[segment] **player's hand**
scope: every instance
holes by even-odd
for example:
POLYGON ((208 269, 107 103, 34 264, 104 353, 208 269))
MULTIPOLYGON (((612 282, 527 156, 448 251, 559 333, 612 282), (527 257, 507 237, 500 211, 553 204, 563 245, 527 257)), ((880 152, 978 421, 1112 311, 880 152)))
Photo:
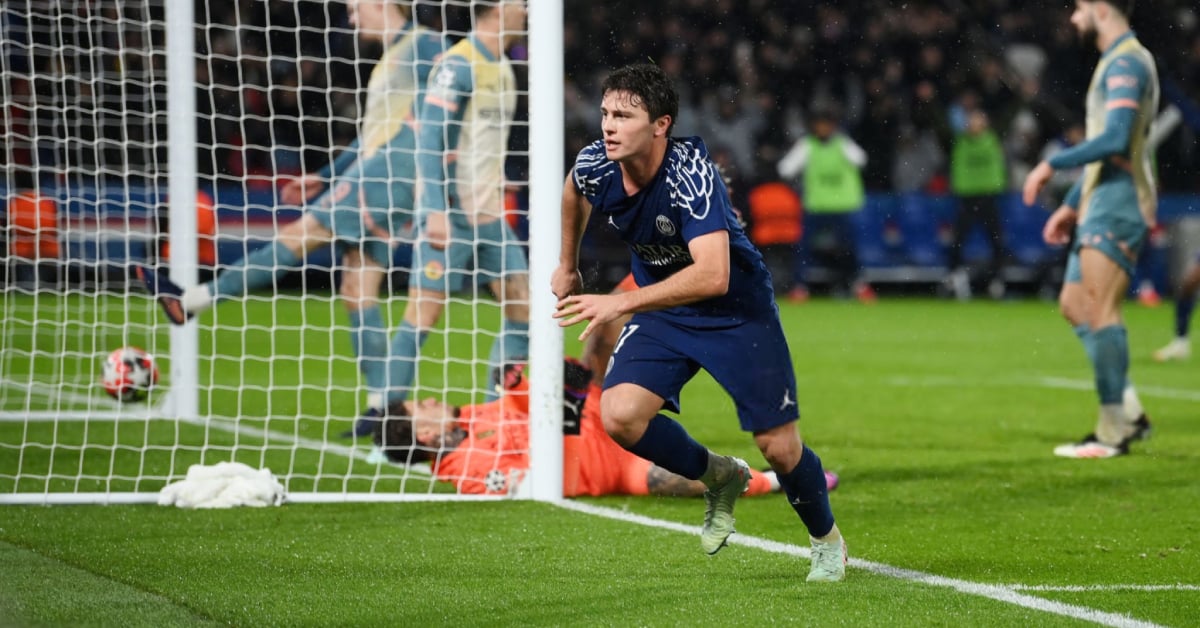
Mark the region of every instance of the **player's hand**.
POLYGON ((1063 205, 1056 210, 1047 221, 1043 229, 1043 239, 1047 244, 1056 245, 1063 245, 1070 241, 1071 233, 1075 225, 1077 217, 1076 211, 1068 205, 1063 205))
POLYGON ((280 202, 289 205, 300 205, 316 196, 324 190, 325 186, 324 180, 318 175, 312 174, 290 180, 280 191, 280 202))
POLYGON ((578 269, 563 265, 559 265, 552 274, 551 283, 551 289, 553 294, 560 299, 582 292, 583 284, 582 275, 578 269))
POLYGON ((425 241, 429 243, 431 247, 437 250, 444 250, 447 246, 449 235, 448 221, 446 212, 434 211, 427 214, 422 234, 425 241))
POLYGON ((617 319, 626 314, 622 306, 624 295, 574 294, 559 300, 557 304, 557 310, 553 316, 558 319, 560 327, 568 327, 587 320, 588 324, 578 339, 583 341, 602 325, 617 319))
POLYGON ((1046 161, 1042 161, 1028 174, 1025 180, 1023 188, 1023 201, 1028 206, 1033 206, 1041 190, 1049 181, 1054 174, 1054 170, 1046 161))

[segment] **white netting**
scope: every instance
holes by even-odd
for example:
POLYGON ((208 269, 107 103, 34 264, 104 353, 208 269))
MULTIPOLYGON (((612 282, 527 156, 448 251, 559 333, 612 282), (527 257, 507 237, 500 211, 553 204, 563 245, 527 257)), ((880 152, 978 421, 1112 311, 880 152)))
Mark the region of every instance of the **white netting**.
MULTIPOLYGON (((367 462, 369 438, 341 438, 367 406, 368 392, 350 337, 351 323, 338 291, 344 275, 341 254, 323 246, 308 252, 303 269, 276 275, 271 286, 221 303, 197 316, 198 349, 193 355, 172 344, 171 324, 132 272, 136 265, 166 269, 170 216, 196 210, 200 281, 207 281, 270 241, 303 213, 299 206, 280 202, 280 190, 293 178, 317 172, 358 137, 372 70, 391 39, 379 42, 360 36, 344 3, 319 1, 194 3, 197 162, 193 173, 201 198, 184 204, 168 202, 169 131, 167 85, 184 77, 168 72, 169 31, 165 0, 14 0, 2 5, 3 172, 0 193, 4 231, 0 339, 0 500, 42 494, 127 493, 151 494, 195 464, 233 460, 274 470, 293 498, 338 499, 349 493, 434 497, 454 488, 429 481, 428 469, 367 462), (100 387, 102 359, 125 345, 142 347, 157 359, 160 382, 143 401, 118 402, 100 387), (172 372, 195 372, 195 414, 173 403, 172 372), (211 201, 212 213, 194 209, 211 201)), ((415 382, 421 396, 438 396, 458 404, 483 401, 488 386, 488 351, 501 326, 498 303, 472 274, 452 300, 425 345, 415 382)), ((521 90, 503 163, 510 187, 504 197, 518 234, 524 234, 525 97, 521 90)), ((403 317, 410 242, 397 235, 392 266, 382 287, 384 333, 390 338, 403 317)), ((475 22, 467 4, 418 5, 416 18, 457 42, 475 22)), ((520 44, 512 53, 517 89, 523 88, 526 65, 520 44)))

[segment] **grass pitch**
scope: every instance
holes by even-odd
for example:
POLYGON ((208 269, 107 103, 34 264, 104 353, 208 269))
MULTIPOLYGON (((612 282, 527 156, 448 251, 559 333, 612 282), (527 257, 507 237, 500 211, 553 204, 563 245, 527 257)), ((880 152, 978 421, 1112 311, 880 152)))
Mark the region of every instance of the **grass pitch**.
MULTIPOLYGON (((1170 309, 1127 308, 1135 380, 1155 426, 1154 436, 1125 458, 1103 461, 1056 460, 1050 449, 1092 429, 1096 401, 1083 351, 1050 302, 965 303, 885 299, 874 307, 820 299, 802 306, 781 305, 797 370, 804 438, 843 479, 831 502, 857 563, 841 585, 806 586, 807 559, 736 544, 712 558, 703 555, 694 534, 671 526, 699 524, 704 506, 699 500, 615 497, 580 502, 647 518, 649 526, 531 502, 289 505, 273 509, 194 512, 146 506, 0 507, 0 625, 698 625, 1081 625, 1196 625, 1200 612, 1200 486, 1195 482, 1200 436, 1196 363, 1156 364, 1148 353, 1170 336, 1170 309)), ((125 435, 100 422, 83 436, 72 423, 0 424, 0 487, 13 491, 14 466, 44 450, 14 447, 46 436, 81 444, 45 463, 62 471, 109 466, 122 478, 182 473, 191 461, 236 458, 289 476, 291 491, 323 490, 317 476, 337 477, 362 463, 293 446, 256 455, 261 442, 277 432, 321 443, 345 427, 356 412, 355 372, 345 340, 319 327, 339 315, 324 302, 279 300, 220 310, 219 325, 202 335, 202 350, 237 358, 215 367, 203 402, 217 414, 241 416, 260 436, 200 430, 202 448, 168 447, 128 458, 96 450, 102 440, 189 442, 191 426, 146 428, 125 435), (272 311, 277 320, 306 321, 285 330, 266 330, 272 311)), ((748 436, 739 432, 731 403, 703 374, 684 392, 682 422, 712 448, 761 462, 748 436)), ((803 529, 781 496, 739 501, 737 537, 803 547, 803 529)), ((421 372, 431 383, 480 377, 465 363, 421 372)), ((454 343, 454 356, 481 350, 454 343)), ((3 363, 16 369, 15 351, 3 363)))

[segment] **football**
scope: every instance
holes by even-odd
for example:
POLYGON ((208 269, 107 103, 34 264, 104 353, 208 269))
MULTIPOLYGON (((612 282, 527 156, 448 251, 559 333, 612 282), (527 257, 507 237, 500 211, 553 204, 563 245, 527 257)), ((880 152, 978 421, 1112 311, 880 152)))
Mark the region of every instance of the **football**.
POLYGON ((126 402, 144 399, 150 390, 158 381, 159 373, 153 358, 149 353, 137 347, 130 346, 118 349, 110 353, 103 362, 102 385, 107 393, 118 400, 126 402))

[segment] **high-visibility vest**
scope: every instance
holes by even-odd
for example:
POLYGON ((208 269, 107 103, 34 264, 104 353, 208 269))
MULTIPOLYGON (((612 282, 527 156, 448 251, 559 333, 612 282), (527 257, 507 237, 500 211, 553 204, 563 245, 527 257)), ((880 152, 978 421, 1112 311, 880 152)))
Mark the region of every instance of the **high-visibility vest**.
POLYGON ((803 177, 805 206, 806 211, 813 213, 839 213, 855 211, 861 208, 865 199, 864 185, 858 167, 845 155, 844 138, 836 134, 824 143, 811 135, 807 138, 809 154, 803 177))

